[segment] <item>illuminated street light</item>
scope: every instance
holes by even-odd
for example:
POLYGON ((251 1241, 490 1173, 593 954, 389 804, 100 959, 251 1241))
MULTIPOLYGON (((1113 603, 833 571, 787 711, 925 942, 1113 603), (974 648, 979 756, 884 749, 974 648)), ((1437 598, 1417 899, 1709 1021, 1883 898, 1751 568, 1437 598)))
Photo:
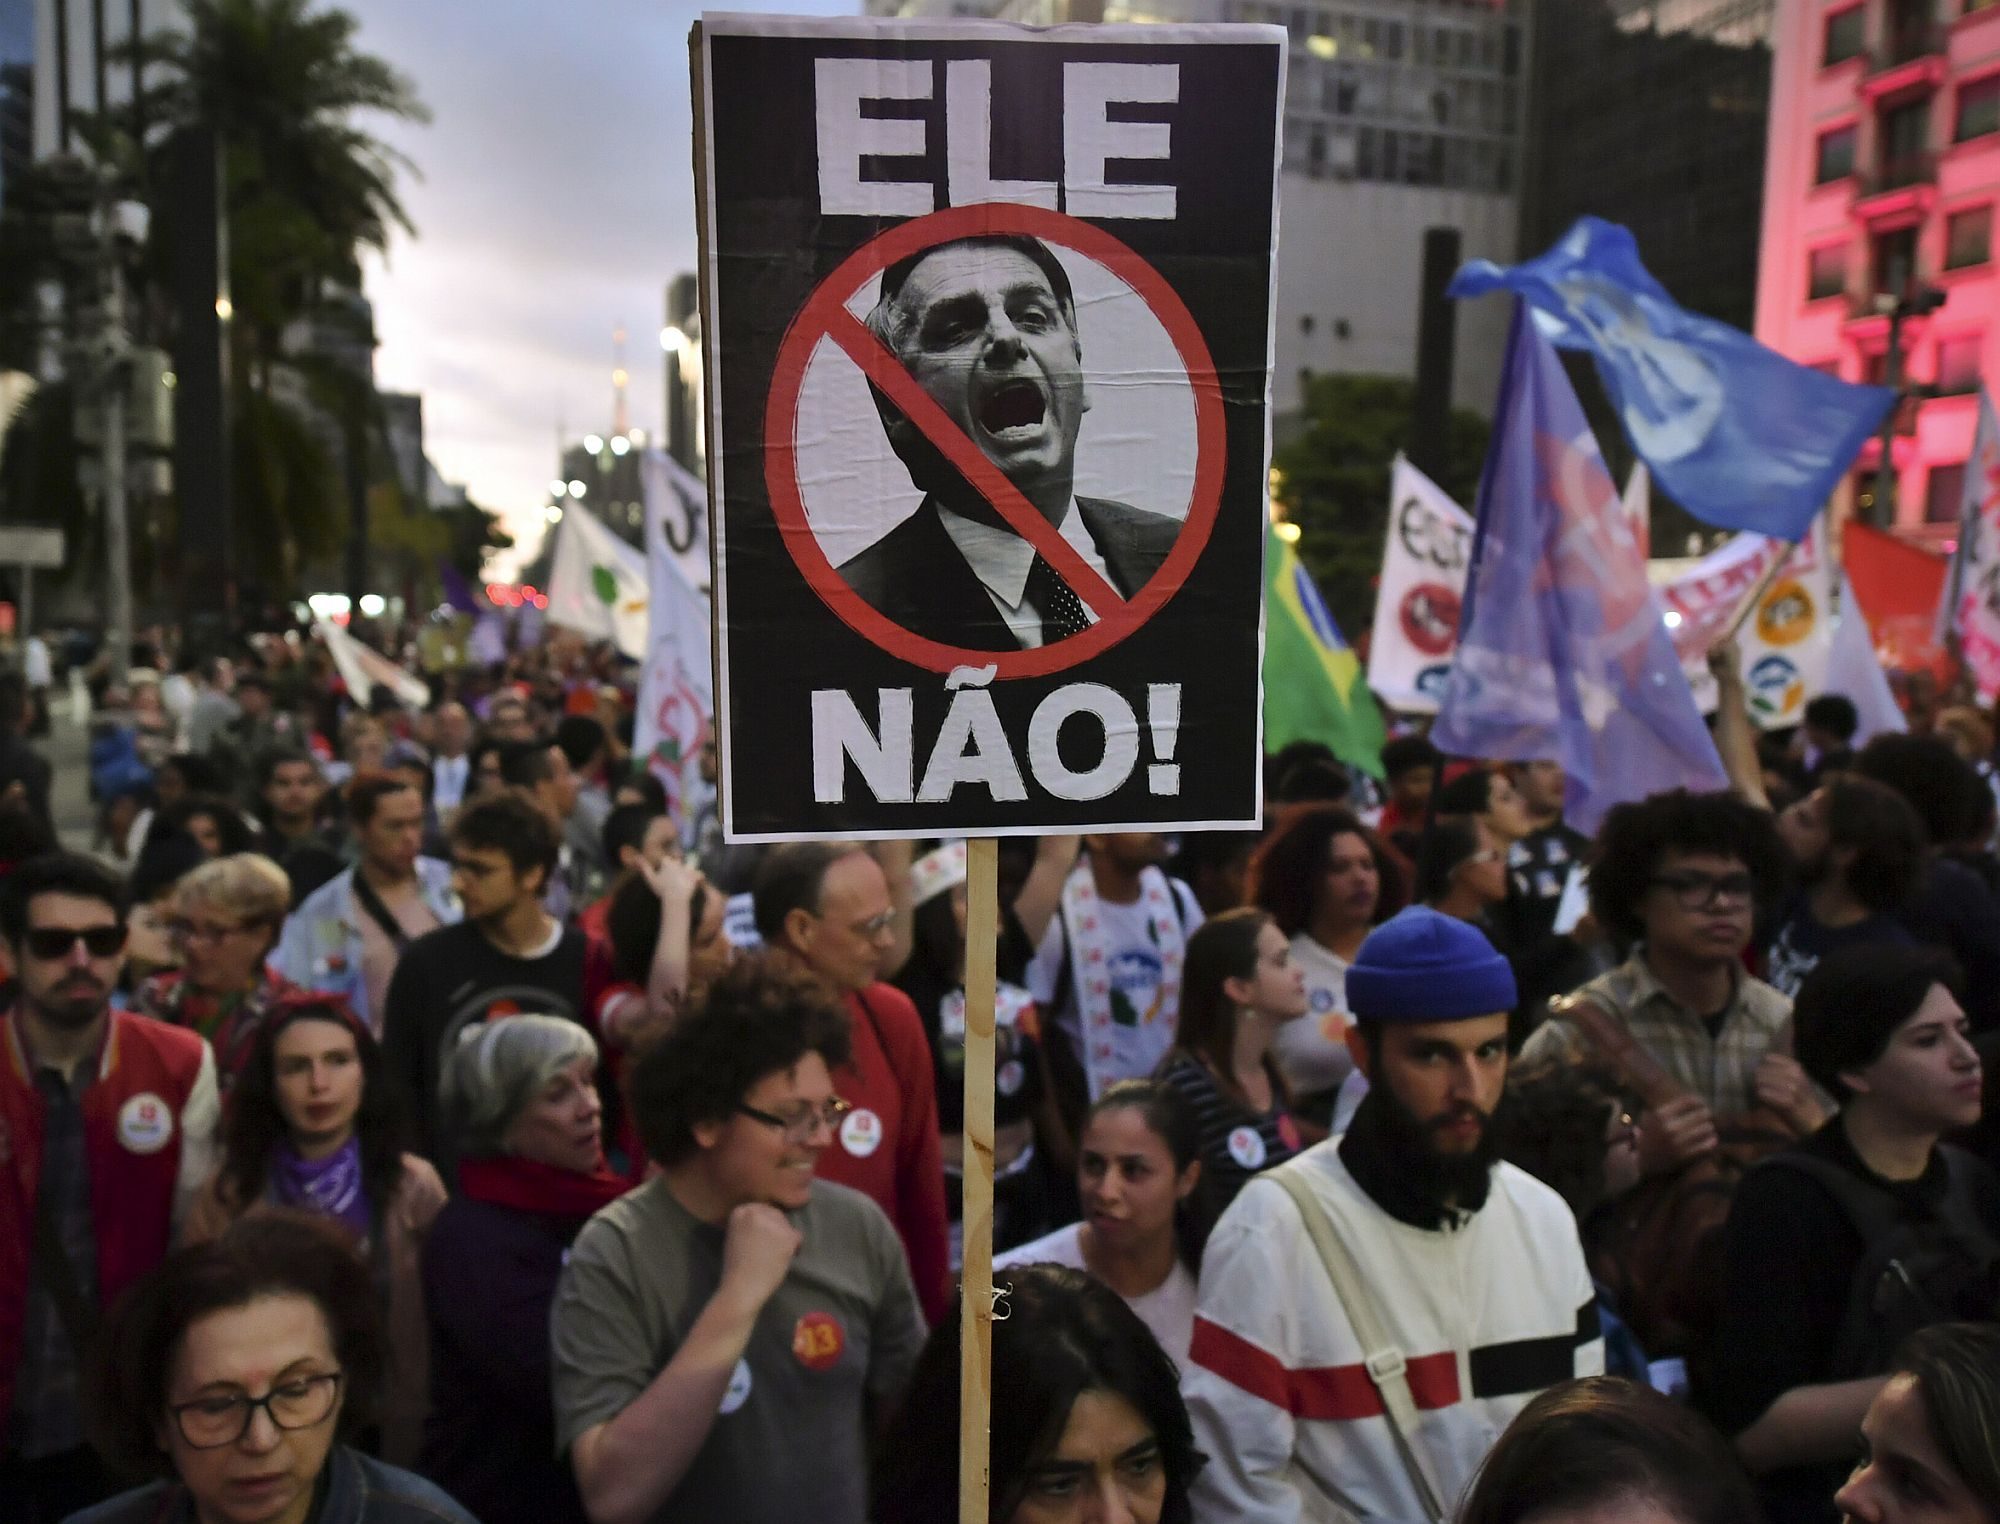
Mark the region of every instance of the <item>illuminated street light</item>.
POLYGON ((545 520, 552 525, 560 523, 564 515, 564 510, 560 507, 551 505, 545 509, 545 520))
POLYGON ((594 434, 585 437, 583 443, 587 452, 593 456, 601 453, 604 447, 604 441, 601 436, 594 434))
POLYGON ((628 453, 631 446, 630 442, 625 436, 614 436, 610 441, 610 448, 613 454, 621 457, 628 453))
POLYGON ((586 492, 586 485, 582 480, 573 479, 567 483, 567 490, 568 496, 574 499, 582 499, 586 492))

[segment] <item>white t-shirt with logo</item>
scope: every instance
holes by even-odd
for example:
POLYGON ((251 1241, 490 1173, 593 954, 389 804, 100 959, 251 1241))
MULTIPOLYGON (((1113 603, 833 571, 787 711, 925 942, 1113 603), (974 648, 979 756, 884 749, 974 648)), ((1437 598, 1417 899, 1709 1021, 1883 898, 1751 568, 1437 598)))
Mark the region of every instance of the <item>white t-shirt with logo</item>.
MULTIPOLYGON (((1126 905, 1100 898, 1098 902, 1114 1002, 1129 1005, 1132 1026, 1153 1036, 1148 1058, 1131 1072, 1110 1078, 1148 1078, 1173 1045, 1174 1027, 1149 1020, 1160 1004, 1163 961, 1152 935, 1151 920, 1144 898, 1126 905)), ((1077 1052, 1082 1053, 1082 1027, 1073 980, 1063 976, 1071 954, 1061 914, 1053 917, 1027 969, 1028 990, 1077 1052), (1058 990, 1066 990, 1059 1010, 1054 1004, 1058 990)), ((1205 918, 1191 891, 1181 880, 1167 879, 1179 912, 1183 947, 1205 918)))
MULTIPOLYGON (((1137 1298, 1126 1298, 1127 1304, 1147 1327, 1178 1368, 1186 1368, 1196 1304, 1197 1282, 1185 1265, 1177 1257, 1167 1279, 1155 1290, 1137 1298)), ((994 1257, 994 1269, 1037 1263, 1051 1263, 1087 1271, 1080 1243, 1080 1222, 994 1257)))
POLYGON ((1304 973, 1308 1010, 1302 1018, 1282 1024, 1274 1035, 1273 1054, 1295 1095, 1310 1096, 1337 1089, 1354 1067, 1344 1036, 1351 1023, 1344 985, 1349 964, 1302 930, 1291 939, 1292 960, 1304 973))

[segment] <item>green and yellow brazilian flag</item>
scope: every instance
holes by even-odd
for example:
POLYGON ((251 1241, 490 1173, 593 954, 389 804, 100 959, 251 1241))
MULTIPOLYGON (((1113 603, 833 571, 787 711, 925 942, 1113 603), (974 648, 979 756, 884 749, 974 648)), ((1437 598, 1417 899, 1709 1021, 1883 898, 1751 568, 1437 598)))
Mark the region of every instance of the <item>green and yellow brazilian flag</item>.
POLYGON ((1296 740, 1315 740, 1329 745, 1341 762, 1380 777, 1383 720, 1355 654, 1345 641, 1293 548, 1267 523, 1265 541, 1264 750, 1274 752, 1296 740))

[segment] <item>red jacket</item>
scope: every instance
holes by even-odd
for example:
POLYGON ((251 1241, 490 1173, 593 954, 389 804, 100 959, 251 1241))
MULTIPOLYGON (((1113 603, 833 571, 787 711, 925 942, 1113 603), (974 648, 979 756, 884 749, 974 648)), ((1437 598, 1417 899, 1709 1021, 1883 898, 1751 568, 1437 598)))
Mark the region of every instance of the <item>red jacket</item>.
POLYGON ((851 1020, 852 1059, 834 1074, 836 1093, 855 1107, 821 1157, 818 1175, 866 1193, 883 1209, 902 1238, 919 1301, 933 1326, 949 1314, 952 1283, 933 1065, 923 1023, 907 995, 879 981, 844 998, 851 1020))
MULTIPOLYGON (((97 1306, 106 1309, 121 1291, 159 1264, 169 1247, 177 1215, 214 1166, 219 1100, 214 1059, 207 1042, 194 1032, 128 1013, 111 1012, 95 1075, 82 1100, 97 1258, 97 1306)), ((0 1412, 11 1411, 31 1272, 36 1201, 41 1172, 45 1102, 33 1079, 13 1009, 0 1014, 0 1412)))

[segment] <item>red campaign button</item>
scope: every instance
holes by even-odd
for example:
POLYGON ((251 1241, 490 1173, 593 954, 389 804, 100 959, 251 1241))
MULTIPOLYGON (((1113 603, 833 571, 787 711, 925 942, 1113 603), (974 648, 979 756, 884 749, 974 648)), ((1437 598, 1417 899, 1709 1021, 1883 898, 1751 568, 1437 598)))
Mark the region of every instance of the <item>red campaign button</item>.
POLYGON ((792 1345, 795 1358, 807 1368, 816 1371, 827 1371, 837 1364, 845 1348, 845 1331, 839 1320, 829 1313, 815 1311, 801 1315, 795 1326, 792 1345))
POLYGON ((1129 246, 1089 223, 1052 210, 1010 203, 987 203, 939 211, 898 225, 863 244, 822 281, 793 319, 778 350, 765 412, 766 485, 785 543, 806 580, 841 619, 875 645, 915 665, 944 674, 961 665, 994 666, 1000 679, 1050 675, 1099 655, 1137 630, 1182 586, 1208 542, 1221 500, 1226 452, 1226 428, 1219 377, 1198 325, 1174 288, 1129 246), (1130 600, 1121 600, 953 422, 892 353, 845 305, 865 283, 904 257, 937 246, 979 236, 1027 235, 1071 250, 1110 270, 1144 301, 1179 353, 1194 400, 1197 450, 1194 482, 1183 529, 1164 562, 1130 600), (796 458, 798 413, 808 367, 823 341, 837 346, 915 423, 928 440, 1028 543, 1102 615, 1096 624, 1072 636, 1032 650, 965 650, 919 635, 887 618, 854 590, 829 560, 809 521, 796 458))

